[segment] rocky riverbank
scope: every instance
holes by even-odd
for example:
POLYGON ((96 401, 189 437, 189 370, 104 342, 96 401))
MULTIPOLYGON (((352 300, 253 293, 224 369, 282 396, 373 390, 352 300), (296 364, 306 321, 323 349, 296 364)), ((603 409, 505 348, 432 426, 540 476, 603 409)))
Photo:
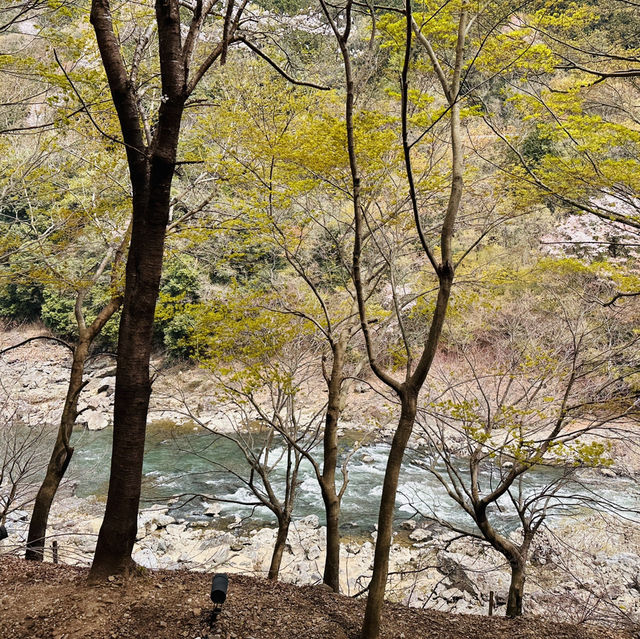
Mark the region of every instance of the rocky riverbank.
MULTIPOLYGON (((54 341, 34 338, 45 335, 48 331, 36 326, 0 331, 0 351, 28 340, 33 340, 0 356, 0 377, 2 384, 0 395, 9 398, 17 417, 27 423, 42 423, 58 424, 67 390, 71 361, 69 349, 54 341)), ((192 365, 171 365, 162 359, 155 358, 151 363, 153 382, 149 414, 150 421, 171 422, 178 425, 193 424, 194 417, 213 431, 230 432, 239 425, 242 416, 238 406, 221 404, 215 393, 215 386, 209 373, 192 365)), ((86 385, 80 395, 77 425, 92 430, 101 430, 111 425, 115 384, 115 359, 109 354, 98 354, 87 361, 85 372, 86 385)), ((384 429, 394 423, 393 412, 371 400, 376 396, 368 384, 360 382, 353 386, 352 401, 344 410, 341 423, 342 431, 367 432, 374 421, 382 438, 389 432, 384 429)), ((325 401, 326 388, 321 378, 317 383, 317 392, 311 393, 317 403, 308 407, 309 415, 319 409, 325 401)))

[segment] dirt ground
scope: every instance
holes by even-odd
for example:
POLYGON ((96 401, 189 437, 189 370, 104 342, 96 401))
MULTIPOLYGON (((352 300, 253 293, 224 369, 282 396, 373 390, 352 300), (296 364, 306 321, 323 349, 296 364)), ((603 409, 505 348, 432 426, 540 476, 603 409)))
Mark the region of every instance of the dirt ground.
MULTIPOLYGON (((214 627, 208 627, 212 606, 209 596, 211 575, 191 572, 151 572, 129 579, 116 578, 97 586, 87 585, 87 568, 28 562, 14 557, 0 556, 0 638, 5 639, 105 639, 110 638, 197 639, 357 639, 365 602, 332 593, 321 587, 301 587, 234 575, 230 577, 228 597, 214 627)), ((574 626, 533 618, 513 620, 425 611, 389 604, 384 608, 382 638, 390 639, 633 639, 627 633, 589 626, 574 626)))

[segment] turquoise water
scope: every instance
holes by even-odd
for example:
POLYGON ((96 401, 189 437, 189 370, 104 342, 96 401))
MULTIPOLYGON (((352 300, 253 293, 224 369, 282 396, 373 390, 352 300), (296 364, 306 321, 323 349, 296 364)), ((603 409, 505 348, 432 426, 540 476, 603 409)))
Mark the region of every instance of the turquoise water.
MULTIPOLYGON (((221 515, 225 517, 240 516, 266 522, 274 521, 270 511, 263 506, 255 507, 256 499, 239 477, 248 477, 248 465, 235 443, 202 430, 173 429, 151 425, 148 430, 143 473, 143 500, 145 504, 166 503, 177 496, 183 504, 177 513, 189 519, 208 519, 203 513, 216 499, 233 501, 238 503, 221 502, 221 515)), ((362 446, 353 456, 349 464, 349 485, 343 499, 342 528, 372 531, 377 520, 377 513, 388 449, 384 444, 362 446)), ((439 517, 470 529, 474 528, 471 520, 447 495, 438 481, 419 464, 424 464, 424 453, 409 452, 400 479, 396 515, 398 520, 407 519, 419 512, 426 515, 432 510, 439 517)), ((95 496, 104 497, 107 493, 111 448, 112 428, 97 432, 79 431, 74 434, 73 444, 76 448, 70 470, 71 478, 78 483, 77 494, 82 497, 95 496)), ((561 495, 568 505, 558 514, 567 515, 583 512, 589 506, 585 502, 595 495, 619 506, 640 510, 640 491, 636 482, 620 478, 612 480, 592 473, 590 477, 582 475, 580 483, 568 483, 549 503, 557 505, 561 495)), ((317 514, 323 522, 323 503, 311 464, 302 462, 295 517, 317 514)), ((559 469, 540 468, 527 474, 522 490, 525 495, 542 492, 562 475, 559 469)), ((518 528, 518 522, 510 507, 509 498, 505 495, 496 509, 500 528, 508 531, 518 528)), ((278 495, 283 495, 284 466, 281 462, 274 472, 274 482, 278 495)), ((481 489, 491 490, 491 477, 486 473, 480 477, 481 489)), ((458 470, 465 473, 464 461, 460 460, 458 470)), ((270 459, 278 458, 277 446, 270 459)), ((321 456, 321 449, 316 448, 316 455, 321 456)))

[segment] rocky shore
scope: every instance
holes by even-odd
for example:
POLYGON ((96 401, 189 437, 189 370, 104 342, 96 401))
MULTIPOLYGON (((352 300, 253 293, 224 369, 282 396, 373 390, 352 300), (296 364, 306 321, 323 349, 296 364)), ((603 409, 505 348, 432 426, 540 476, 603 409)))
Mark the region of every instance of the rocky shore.
MULTIPOLYGON (((38 339, 0 355, 0 394, 10 399, 17 417, 28 423, 46 422, 55 425, 59 420, 67 390, 71 360, 69 350, 55 341, 38 339)), ((192 365, 171 365, 160 358, 151 361, 151 372, 154 379, 150 403, 149 421, 170 422, 178 425, 193 424, 194 417, 209 428, 218 432, 231 432, 238 424, 242 415, 236 406, 221 404, 215 396, 215 387, 209 373, 192 365)), ((80 394, 77 426, 99 431, 112 425, 112 419, 115 384, 115 359, 107 353, 91 357, 85 367, 85 386, 80 394)), ((342 413, 341 431, 366 431, 368 423, 375 422, 378 428, 378 435, 383 437, 391 431, 384 430, 395 422, 393 412, 371 401, 375 395, 368 384, 358 383, 353 386, 352 401, 342 413)), ((0 331, 0 351, 29 339, 47 334, 46 330, 34 326, 0 331)), ((323 381, 318 380, 315 406, 309 406, 310 414, 323 405, 326 388, 323 381)))

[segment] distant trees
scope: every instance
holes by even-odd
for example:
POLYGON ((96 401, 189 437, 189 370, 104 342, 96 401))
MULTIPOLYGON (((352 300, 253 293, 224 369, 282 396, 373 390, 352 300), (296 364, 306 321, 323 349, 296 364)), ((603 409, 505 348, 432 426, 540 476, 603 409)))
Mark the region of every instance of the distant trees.
POLYGON ((636 78, 640 76, 634 31, 638 25, 638 8, 625 0, 614 1, 596 6, 590 2, 577 2, 557 13, 542 8, 527 14, 524 28, 528 38, 547 51, 547 64, 531 67, 536 76, 521 84, 512 83, 504 88, 504 93, 511 107, 507 112, 487 108, 485 119, 491 130, 503 144, 506 153, 498 162, 518 192, 523 206, 530 206, 537 200, 571 213, 582 213, 625 225, 635 232, 640 228, 640 207, 638 203, 637 162, 639 142, 636 107, 638 92, 636 78))

